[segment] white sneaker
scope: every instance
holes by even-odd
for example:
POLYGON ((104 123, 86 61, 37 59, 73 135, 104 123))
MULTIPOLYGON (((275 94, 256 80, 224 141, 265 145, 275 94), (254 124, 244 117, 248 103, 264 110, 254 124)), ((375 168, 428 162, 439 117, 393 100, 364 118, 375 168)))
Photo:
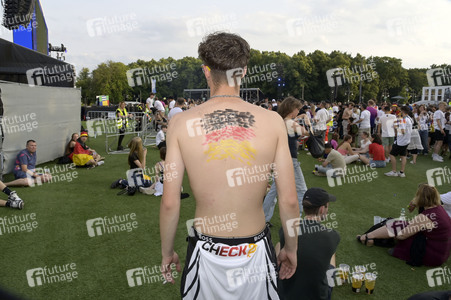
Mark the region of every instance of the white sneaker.
POLYGON ((10 195, 8 196, 8 200, 23 200, 17 195, 16 191, 11 191, 10 195))
POLYGON ((389 163, 390 161, 390 159, 388 158, 384 160, 386 161, 384 162, 389 163))
POLYGON ((391 171, 387 173, 384 173, 384 175, 392 177, 397 177, 398 175, 398 173, 394 171, 391 171))
POLYGON ((439 162, 443 162, 443 158, 440 158, 440 156, 435 156, 435 158, 434 156, 432 160, 435 161, 439 162))
POLYGON ((17 200, 8 200, 9 204, 10 202, 10 207, 12 208, 16 208, 20 210, 22 210, 24 206, 24 204, 23 200, 19 199, 17 200))
POLYGON ((97 166, 103 165, 105 162, 103 161, 99 161, 98 163, 97 161, 97 166))
POLYGON ((397 173, 399 177, 405 178, 406 176, 404 172, 403 173, 399 172, 397 173))

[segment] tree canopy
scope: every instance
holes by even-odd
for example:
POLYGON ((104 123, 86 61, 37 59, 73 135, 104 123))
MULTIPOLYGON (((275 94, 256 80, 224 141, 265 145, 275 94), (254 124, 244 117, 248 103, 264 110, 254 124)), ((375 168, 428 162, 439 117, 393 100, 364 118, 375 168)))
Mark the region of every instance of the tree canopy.
MULTIPOLYGON (((258 88, 269 98, 281 98, 289 95, 310 101, 332 100, 337 101, 359 101, 359 89, 361 84, 363 101, 371 99, 381 100, 400 95, 408 99, 419 98, 423 87, 428 85, 426 74, 427 69, 414 68, 410 69, 403 68, 401 59, 393 57, 365 57, 359 54, 353 56, 345 52, 333 51, 329 54, 319 50, 307 54, 301 51, 291 56, 281 52, 271 52, 252 49, 245 79, 242 83, 242 87, 251 88, 258 88)), ((153 59, 149 61, 138 60, 127 65, 121 62, 108 61, 100 64, 91 72, 86 68, 82 68, 77 76, 76 86, 82 88, 83 103, 94 103, 96 95, 109 95, 112 104, 124 100, 145 100, 152 90, 152 79, 154 79, 158 97, 183 97, 183 90, 207 88, 207 84, 201 69, 202 60, 192 57, 186 57, 179 59, 168 57, 157 61, 153 59)), ((432 65, 431 68, 450 66, 444 65, 432 65)))

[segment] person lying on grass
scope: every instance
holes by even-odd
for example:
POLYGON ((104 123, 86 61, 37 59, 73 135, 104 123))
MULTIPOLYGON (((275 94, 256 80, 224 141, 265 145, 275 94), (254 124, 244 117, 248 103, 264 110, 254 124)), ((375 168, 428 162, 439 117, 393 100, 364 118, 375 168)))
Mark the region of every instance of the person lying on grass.
POLYGON ((8 200, 1 200, 0 198, 0 207, 7 207, 16 208, 20 210, 24 208, 24 204, 23 200, 19 197, 15 191, 11 191, 1 180, 0 182, 0 190, 7 195, 8 195, 8 200))

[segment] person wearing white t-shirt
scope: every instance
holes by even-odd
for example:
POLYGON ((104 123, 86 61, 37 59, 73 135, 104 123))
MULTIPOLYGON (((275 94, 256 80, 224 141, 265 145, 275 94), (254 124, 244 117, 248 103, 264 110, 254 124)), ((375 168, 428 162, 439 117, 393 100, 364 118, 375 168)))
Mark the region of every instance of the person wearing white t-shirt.
POLYGON ((315 129, 323 139, 324 141, 327 128, 327 124, 331 119, 331 117, 329 113, 326 108, 326 104, 323 100, 320 104, 320 109, 316 113, 314 117, 314 121, 316 122, 315 129))
POLYGON ((435 139, 434 152, 432 155, 433 161, 443 162, 443 157, 439 156, 439 152, 442 146, 444 138, 445 138, 445 125, 446 121, 444 112, 445 112, 447 105, 445 102, 440 102, 439 105, 439 109, 435 111, 434 115, 433 116, 433 125, 435 130, 434 135, 435 139))
POLYGON ((169 102, 169 109, 170 111, 173 107, 174 108, 176 102, 173 97, 170 97, 168 98, 169 102))
POLYGON ((407 147, 410 142, 413 123, 412 119, 408 115, 410 108, 404 105, 401 109, 401 117, 395 125, 395 129, 397 130, 397 138, 390 153, 390 159, 392 167, 392 171, 384 174, 387 176, 393 176, 406 177, 405 173, 405 169, 407 152, 407 147), (399 172, 397 172, 396 159, 398 155, 401 157, 401 168, 399 172))
POLYGON ((429 116, 423 104, 418 107, 418 111, 414 115, 419 125, 419 128, 418 128, 421 141, 423 148, 423 152, 422 150, 423 155, 427 155, 429 146, 428 145, 428 138, 429 124, 428 126, 429 116))
POLYGON ((379 119, 378 122, 377 132, 381 137, 385 152, 386 162, 389 162, 389 153, 391 152, 393 143, 394 143, 394 139, 395 135, 394 126, 393 126, 396 121, 396 116, 390 113, 390 107, 388 106, 383 107, 384 113, 379 119))
POLYGON ((443 207, 450 217, 451 219, 451 192, 446 192, 448 193, 442 194, 440 195, 441 199, 442 204, 443 202, 443 207))
POLYGON ((359 124, 359 128, 358 133, 355 144, 356 146, 360 144, 360 140, 362 132, 367 132, 369 137, 371 129, 371 124, 370 120, 371 118, 371 113, 367 110, 367 106, 366 104, 362 104, 363 111, 360 113, 360 117, 359 120, 354 122, 353 124, 359 124))
POLYGON ((384 112, 383 107, 379 107, 378 111, 377 112, 377 116, 375 120, 376 125, 376 127, 379 121, 381 116, 382 117, 384 114, 384 112))
POLYGON ((170 121, 174 115, 178 114, 179 113, 183 112, 183 109, 182 109, 185 105, 185 99, 183 98, 178 98, 173 109, 171 109, 168 115, 168 121, 170 121))
POLYGON ((154 105, 155 113, 154 111, 155 119, 156 129, 160 128, 161 125, 166 124, 167 121, 165 117, 165 109, 161 101, 157 99, 156 99, 153 105, 154 105))
POLYGON ((165 135, 167 131, 167 127, 166 125, 162 125, 161 128, 161 130, 159 130, 156 136, 156 145, 160 150, 162 147, 166 147, 165 135))
POLYGON ((146 99, 146 105, 149 112, 153 106, 154 102, 155 94, 153 93, 151 93, 149 97, 149 98, 146 99))

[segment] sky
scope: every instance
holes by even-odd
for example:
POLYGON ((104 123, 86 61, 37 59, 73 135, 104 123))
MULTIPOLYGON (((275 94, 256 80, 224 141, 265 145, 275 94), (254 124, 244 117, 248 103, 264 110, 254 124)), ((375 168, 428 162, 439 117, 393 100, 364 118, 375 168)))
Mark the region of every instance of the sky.
MULTIPOLYGON (((237 33, 248 41, 252 48, 262 51, 279 51, 292 55, 302 50, 308 53, 319 50, 329 53, 336 49, 354 56, 359 53, 365 56, 387 56, 401 58, 405 68, 428 68, 433 64, 451 63, 451 17, 451 0, 344 0, 340 1, 324 0, 309 1, 289 0, 229 1, 201 0, 196 1, 96 0, 79 0, 75 1, 59 0, 40 0, 49 32, 49 42, 54 45, 64 44, 67 49, 64 60, 75 65, 77 70, 86 67, 93 71, 99 64, 108 60, 117 61, 127 64, 138 59, 147 60, 171 57, 178 59, 187 56, 197 57, 197 46, 206 33, 219 30, 237 33)), ((0 38, 12 41, 12 33, 1 26, 0 38)))

